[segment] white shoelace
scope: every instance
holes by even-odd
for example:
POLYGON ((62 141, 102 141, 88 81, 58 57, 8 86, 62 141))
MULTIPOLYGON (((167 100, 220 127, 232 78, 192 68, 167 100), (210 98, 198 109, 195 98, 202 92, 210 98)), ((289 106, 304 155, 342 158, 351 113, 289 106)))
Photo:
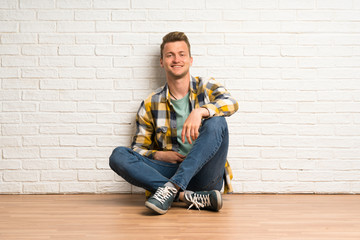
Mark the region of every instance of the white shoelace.
POLYGON ((199 208, 203 208, 207 206, 211 206, 210 197, 210 195, 209 194, 205 195, 200 195, 195 193, 191 195, 189 195, 189 197, 190 199, 187 198, 188 201, 192 203, 191 204, 188 209, 188 210, 194 206, 199 210, 201 209, 199 208))
POLYGON ((160 187, 156 192, 153 197, 161 203, 164 204, 164 203, 168 198, 177 193, 177 191, 176 189, 171 187, 166 186, 164 187, 160 187))

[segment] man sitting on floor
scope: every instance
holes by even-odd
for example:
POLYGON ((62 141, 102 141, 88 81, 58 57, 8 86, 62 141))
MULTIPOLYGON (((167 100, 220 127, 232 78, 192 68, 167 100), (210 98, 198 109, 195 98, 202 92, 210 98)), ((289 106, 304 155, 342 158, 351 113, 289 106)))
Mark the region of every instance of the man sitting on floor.
POLYGON ((142 102, 138 111, 136 121, 137 130, 131 149, 123 147, 117 147, 110 157, 110 167, 119 175, 133 185, 144 188, 154 194, 146 201, 145 206, 160 214, 165 214, 174 200, 180 200, 199 209, 207 209, 217 211, 222 208, 222 198, 219 191, 222 189, 224 172, 229 142, 227 122, 224 117, 229 116, 236 112, 238 108, 238 103, 223 86, 212 79, 196 78, 191 76, 189 70, 193 60, 191 56, 189 39, 183 32, 172 32, 164 36, 161 46, 160 64, 166 73, 166 85, 154 92, 142 102))

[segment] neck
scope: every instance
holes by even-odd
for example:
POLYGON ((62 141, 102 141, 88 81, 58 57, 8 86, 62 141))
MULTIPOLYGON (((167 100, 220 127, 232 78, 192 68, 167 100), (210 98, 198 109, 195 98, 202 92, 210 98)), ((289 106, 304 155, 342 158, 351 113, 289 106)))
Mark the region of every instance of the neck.
POLYGON ((180 99, 184 97, 188 92, 190 88, 190 75, 186 77, 180 79, 172 80, 167 79, 168 86, 172 96, 175 99, 180 99))

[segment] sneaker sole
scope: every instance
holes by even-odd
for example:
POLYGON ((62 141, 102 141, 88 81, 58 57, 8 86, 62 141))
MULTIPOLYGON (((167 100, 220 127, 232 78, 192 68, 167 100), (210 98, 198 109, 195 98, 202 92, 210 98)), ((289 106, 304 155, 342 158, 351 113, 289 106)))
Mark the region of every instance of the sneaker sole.
POLYGON ((218 211, 222 208, 223 204, 222 197, 221 198, 221 193, 217 190, 215 190, 216 194, 218 201, 220 199, 220 201, 221 202, 217 201, 217 209, 214 211, 218 211))
POLYGON ((159 208, 155 205, 149 202, 145 202, 145 206, 150 209, 156 212, 157 213, 162 215, 166 213, 168 210, 164 210, 159 208))

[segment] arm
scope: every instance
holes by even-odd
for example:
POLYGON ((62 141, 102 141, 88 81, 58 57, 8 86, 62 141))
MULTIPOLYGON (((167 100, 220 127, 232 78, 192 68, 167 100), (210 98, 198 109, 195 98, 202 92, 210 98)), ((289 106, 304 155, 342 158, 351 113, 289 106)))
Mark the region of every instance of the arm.
POLYGON ((140 106, 136 117, 136 133, 135 135, 131 146, 133 150, 144 156, 146 156, 153 159, 155 152, 156 154, 156 150, 151 150, 150 148, 152 144, 152 139, 154 132, 154 127, 152 123, 152 118, 150 108, 150 106, 146 106, 145 102, 143 101, 140 106))
POLYGON ((153 121, 152 114, 151 116, 150 106, 146 106, 146 103, 143 101, 138 111, 136 118, 136 126, 137 128, 132 145, 132 149, 142 155, 156 160, 173 163, 178 163, 182 162, 186 157, 174 151, 160 151, 151 149, 153 139, 152 138, 155 131, 152 123, 153 121))
POLYGON ((200 107, 208 109, 210 114, 210 117, 215 116, 230 116, 238 110, 238 102, 231 96, 229 92, 224 86, 212 79, 210 80, 209 80, 205 86, 204 90, 208 97, 210 101, 210 102, 200 107))
POLYGON ((199 134, 199 130, 201 123, 202 118, 206 118, 216 116, 230 116, 238 110, 238 103, 222 85, 218 83, 213 80, 211 80, 205 85, 203 90, 208 97, 210 102, 204 105, 199 108, 194 109, 190 114, 184 123, 181 136, 182 136, 182 142, 185 142, 185 136, 191 145, 193 143, 191 142, 196 140, 199 134))

